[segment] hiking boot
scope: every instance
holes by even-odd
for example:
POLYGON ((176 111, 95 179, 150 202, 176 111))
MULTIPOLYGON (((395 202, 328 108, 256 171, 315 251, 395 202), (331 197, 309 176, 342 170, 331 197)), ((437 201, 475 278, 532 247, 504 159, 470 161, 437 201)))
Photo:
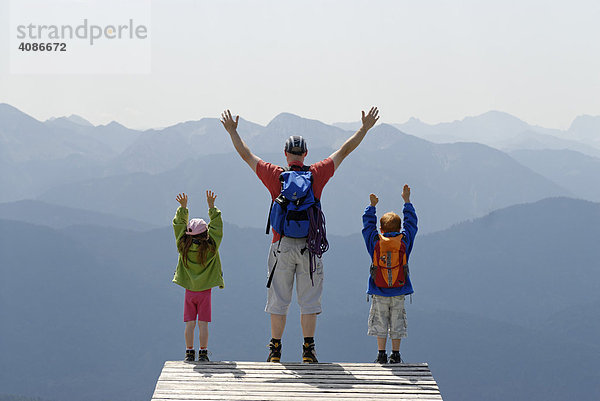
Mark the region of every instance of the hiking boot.
POLYGON ((282 345, 281 341, 277 342, 274 342, 273 340, 269 343, 268 347, 270 350, 270 352, 267 359, 267 362, 271 362, 278 363, 280 362, 282 345))
POLYGON ((387 354, 383 351, 382 351, 380 352, 379 352, 377 357, 374 363, 385 364, 389 363, 388 362, 387 354))
POLYGON ((186 350, 185 358, 184 361, 187 362, 194 362, 195 360, 195 350, 191 349, 193 350, 186 350))
POLYGON ((202 350, 202 349, 198 351, 198 362, 209 362, 208 352, 206 349, 202 350))
POLYGON ((401 357, 401 354, 397 351, 392 351, 392 352, 389 358, 389 362, 390 364, 394 364, 403 363, 403 361, 401 357))
POLYGON ((315 344, 313 343, 304 343, 303 346, 303 353, 302 357, 303 359, 303 363, 318 363, 317 356, 316 358, 315 344))

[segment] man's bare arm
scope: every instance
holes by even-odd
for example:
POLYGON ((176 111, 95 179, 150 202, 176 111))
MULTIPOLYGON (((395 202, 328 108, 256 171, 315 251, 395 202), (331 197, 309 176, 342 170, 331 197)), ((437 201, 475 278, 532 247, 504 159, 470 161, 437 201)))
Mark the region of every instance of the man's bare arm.
POLYGON ((332 154, 330 156, 334 163, 334 168, 337 169, 344 159, 361 143, 369 129, 372 128, 379 118, 378 115, 378 110, 376 107, 372 107, 367 115, 362 110, 362 127, 351 137, 336 151, 332 154))
POLYGON ((249 148, 246 144, 241 138, 237 132, 237 127, 239 119, 239 114, 234 121, 230 112, 231 111, 227 110, 221 114, 221 121, 224 127, 229 134, 233 144, 236 150, 240 156, 250 167, 255 173, 258 162, 262 160, 252 153, 249 148))

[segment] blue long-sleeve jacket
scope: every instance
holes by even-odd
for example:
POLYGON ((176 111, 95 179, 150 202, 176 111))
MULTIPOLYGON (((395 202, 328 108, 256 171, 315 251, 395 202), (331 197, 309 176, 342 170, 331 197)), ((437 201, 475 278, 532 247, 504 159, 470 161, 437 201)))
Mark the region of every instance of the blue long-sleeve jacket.
MULTIPOLYGON (((417 216, 414 208, 411 203, 405 203, 403 209, 403 228, 401 232, 392 232, 382 234, 387 237, 393 237, 401 234, 405 234, 403 240, 406 246, 406 256, 408 261, 417 231, 417 216)), ((372 262, 375 246, 379 240, 379 233, 377 229, 377 224, 376 207, 368 205, 362 217, 363 223, 362 235, 372 262)), ((376 286, 373 279, 369 276, 367 294, 386 296, 392 296, 412 294, 414 292, 409 276, 404 286, 396 288, 381 288, 376 286)))

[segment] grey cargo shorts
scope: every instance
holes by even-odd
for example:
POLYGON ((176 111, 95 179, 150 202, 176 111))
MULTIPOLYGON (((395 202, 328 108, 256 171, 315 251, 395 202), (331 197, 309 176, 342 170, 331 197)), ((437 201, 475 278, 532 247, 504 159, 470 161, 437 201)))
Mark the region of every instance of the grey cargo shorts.
POLYGON ((301 314, 318 314, 322 312, 321 303, 323 284, 323 266, 321 258, 316 258, 316 270, 313 274, 314 287, 311 281, 310 274, 309 253, 306 247, 306 238, 297 238, 283 237, 280 243, 272 243, 269 250, 267 278, 277 261, 276 267, 271 285, 268 291, 265 312, 273 314, 287 315, 288 310, 291 302, 294 279, 296 280, 296 290, 298 303, 300 307, 301 314))
POLYGON ((376 295, 372 295, 372 300, 368 322, 368 335, 380 337, 389 337, 392 339, 399 339, 407 337, 407 324, 406 313, 404 304, 405 296, 401 295, 390 297, 376 295))

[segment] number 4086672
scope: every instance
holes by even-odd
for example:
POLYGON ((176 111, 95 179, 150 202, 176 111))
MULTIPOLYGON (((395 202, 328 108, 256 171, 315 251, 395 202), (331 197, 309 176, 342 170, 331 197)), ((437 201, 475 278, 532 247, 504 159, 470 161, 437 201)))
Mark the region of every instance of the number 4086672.
POLYGON ((35 43, 21 42, 18 49, 22 51, 38 51, 42 52, 47 51, 66 51, 66 43, 35 43))

